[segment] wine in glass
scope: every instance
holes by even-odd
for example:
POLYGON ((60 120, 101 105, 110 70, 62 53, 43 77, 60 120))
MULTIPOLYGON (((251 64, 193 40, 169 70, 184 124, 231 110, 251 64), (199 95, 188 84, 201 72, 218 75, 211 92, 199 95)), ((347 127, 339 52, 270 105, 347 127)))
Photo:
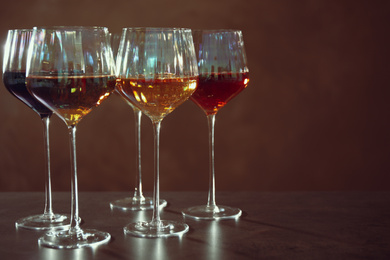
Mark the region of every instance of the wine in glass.
POLYGON ((25 104, 40 116, 43 123, 44 135, 45 175, 45 204, 43 214, 30 216, 18 219, 15 224, 17 228, 23 228, 35 230, 62 229, 70 228, 70 215, 57 214, 53 212, 52 205, 51 177, 50 158, 49 131, 50 118, 53 112, 45 106, 31 95, 26 88, 26 60, 28 47, 31 37, 32 29, 16 29, 8 31, 5 47, 3 66, 3 82, 8 91, 14 96, 25 104))
POLYGON ((190 207, 182 211, 184 216, 196 219, 226 219, 239 217, 242 213, 240 209, 226 206, 217 205, 215 198, 215 179, 214 156, 214 135, 215 117, 218 111, 245 88, 249 81, 249 77, 243 39, 242 32, 237 30, 195 30, 193 34, 195 47, 198 59, 199 79, 198 88, 190 99, 204 111, 208 119, 209 137, 209 184, 208 201, 206 205, 190 207))
POLYGON ((101 27, 49 27, 45 28, 34 28, 28 52, 26 77, 28 90, 41 102, 61 118, 67 125, 70 139, 71 161, 71 225, 69 230, 48 232, 38 240, 41 245, 54 248, 75 248, 87 246, 98 245, 109 241, 111 236, 107 233, 93 229, 81 229, 80 224, 78 200, 78 189, 76 155, 76 126, 91 110, 101 104, 115 90, 115 78, 113 57, 107 28, 101 27))
MULTIPOLYGON (((133 105, 126 97, 121 94, 118 90, 117 92, 126 102, 132 109, 134 113, 135 121, 135 127, 136 155, 136 186, 132 197, 128 197, 120 199, 110 202, 110 207, 113 209, 119 209, 124 211, 131 210, 137 211, 140 210, 149 210, 153 209, 153 197, 145 197, 143 193, 142 179, 141 160, 141 125, 142 111, 133 105)), ((118 48, 119 46, 120 36, 116 34, 111 34, 111 44, 115 58, 117 55, 118 48)), ((167 200, 160 199, 159 203, 159 207, 162 208, 167 205, 167 200)))
POLYGON ((196 89, 198 73, 191 29, 159 28, 124 28, 117 58, 117 88, 126 99, 151 119, 154 131, 154 181, 153 204, 153 216, 151 222, 141 222, 131 223, 124 227, 124 233, 142 237, 163 237, 181 235, 188 231, 188 225, 179 221, 161 220, 159 208, 159 147, 161 123, 163 118, 188 99, 196 89))

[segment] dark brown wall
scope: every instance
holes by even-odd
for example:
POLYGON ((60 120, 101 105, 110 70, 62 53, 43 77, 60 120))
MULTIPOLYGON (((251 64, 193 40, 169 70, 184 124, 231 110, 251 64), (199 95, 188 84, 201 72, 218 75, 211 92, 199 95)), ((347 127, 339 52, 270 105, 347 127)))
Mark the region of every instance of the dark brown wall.
MULTIPOLYGON (((38 25, 104 25, 116 34, 123 27, 146 26, 206 28, 234 28, 243 30, 251 77, 250 86, 218 113, 216 125, 216 156, 217 190, 390 190, 389 118, 389 47, 389 1, 337 1, 315 0, 310 1, 210 0, 187 1, 127 0, 112 1, 92 0, 49 1, 45 0, 11 0, 0 8, 0 41, 4 43, 7 29, 26 28, 38 25)), ((83 120, 78 127, 79 190, 124 191, 133 189, 135 177, 134 118, 130 107, 117 96, 112 96, 83 120)), ((2 85, 0 89, 0 191, 43 190, 44 172, 42 125, 37 115, 9 94, 2 85)), ((161 190, 206 190, 208 186, 208 151, 206 118, 202 111, 189 101, 181 106, 163 121, 161 137, 161 190)), ((65 124, 57 118, 52 119, 51 131, 53 189, 68 191, 70 182, 68 137, 65 124)), ((150 120, 144 117, 142 126, 144 189, 151 191, 153 179, 153 140, 150 120)))

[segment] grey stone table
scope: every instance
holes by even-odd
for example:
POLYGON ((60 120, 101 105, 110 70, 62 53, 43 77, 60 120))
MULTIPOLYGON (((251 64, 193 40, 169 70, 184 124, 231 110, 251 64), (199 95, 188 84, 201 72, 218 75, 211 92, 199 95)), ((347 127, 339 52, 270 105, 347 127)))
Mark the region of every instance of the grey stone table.
MULTIPOLYGON (((83 192, 79 193, 80 215, 83 220, 82 228, 93 228, 108 232, 112 235, 111 241, 94 249, 86 248, 71 250, 43 248, 38 245, 37 239, 44 233, 15 228, 14 221, 19 218, 43 212, 43 194, 35 192, 2 192, 0 196, 0 260, 35 259, 59 260, 64 259, 176 259, 290 259, 390 259, 390 192, 217 192, 217 204, 239 207, 243 210, 243 215, 238 220, 198 221, 182 217, 181 210, 189 206, 205 204, 208 192, 162 192, 160 196, 168 201, 168 205, 161 213, 162 219, 174 219, 186 222, 190 227, 190 231, 180 238, 176 237, 155 239, 134 237, 124 234, 123 228, 127 223, 143 219, 150 220, 152 211, 134 212, 111 211, 108 202, 131 195, 124 192, 83 192)), ((53 206, 56 213, 70 213, 70 194, 66 192, 53 194, 53 206)))

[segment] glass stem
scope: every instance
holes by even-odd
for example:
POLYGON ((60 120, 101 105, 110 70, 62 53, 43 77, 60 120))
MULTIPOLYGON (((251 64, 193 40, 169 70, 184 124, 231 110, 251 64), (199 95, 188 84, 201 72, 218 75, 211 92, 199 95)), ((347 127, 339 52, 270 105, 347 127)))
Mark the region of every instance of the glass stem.
POLYGON ((141 163, 141 122, 142 112, 137 108, 133 108, 134 112, 135 119, 135 132, 137 152, 136 165, 136 172, 137 170, 136 179, 136 186, 134 194, 134 197, 138 199, 144 199, 142 188, 142 184, 141 163))
POLYGON ((44 145, 45 168, 46 166, 45 173, 45 202, 44 215, 49 218, 53 217, 52 202, 51 180, 51 174, 50 153, 49 132, 50 116, 46 116, 41 118, 43 123, 44 145))
POLYGON ((154 180, 153 209, 153 216, 152 218, 151 225, 157 228, 162 226, 161 219, 160 221, 159 200, 160 202, 159 195, 159 150, 160 138, 161 120, 159 121, 153 121, 154 139, 154 180))
POLYGON ((215 118, 216 114, 210 114, 212 115, 207 115, 208 122, 209 136, 209 187, 208 200, 207 207, 211 209, 212 210, 217 210, 217 208, 215 198, 215 175, 214 154, 214 134, 215 118))
POLYGON ((79 211, 78 202, 78 192, 77 171, 76 148, 76 127, 77 126, 73 125, 68 127, 70 140, 70 148, 71 170, 71 226, 69 232, 73 232, 77 233, 81 232, 80 225, 79 211))

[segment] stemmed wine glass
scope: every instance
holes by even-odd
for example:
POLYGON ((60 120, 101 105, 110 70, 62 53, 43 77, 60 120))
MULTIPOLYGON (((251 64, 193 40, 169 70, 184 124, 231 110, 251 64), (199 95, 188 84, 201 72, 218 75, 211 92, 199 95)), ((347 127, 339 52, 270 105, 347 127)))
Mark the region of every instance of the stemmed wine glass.
MULTIPOLYGON (((145 197, 143 194, 142 181, 141 158, 141 125, 142 111, 133 105, 126 97, 121 94, 121 92, 117 91, 119 94, 133 110, 135 119, 135 137, 137 153, 136 160, 136 186, 132 197, 128 197, 120 199, 110 202, 110 207, 118 209, 125 211, 130 210, 138 211, 136 210, 149 210, 153 209, 153 197, 145 197)), ((113 52, 116 58, 119 45, 120 36, 116 34, 111 34, 111 44, 113 52)), ((162 208, 167 205, 167 200, 160 199, 159 203, 159 207, 162 208)))
MULTIPOLYGON (((126 211, 127 210, 135 210, 133 211, 142 210, 149 210, 153 209, 153 197, 145 197, 143 193, 142 179, 141 160, 141 123, 142 111, 133 105, 127 100, 125 100, 128 105, 133 109, 135 120, 135 135, 136 147, 137 151, 136 162, 136 186, 132 197, 128 197, 120 199, 110 202, 110 207, 126 211)), ((167 201, 163 199, 159 199, 159 208, 163 208, 167 205, 167 201)))
POLYGON ((69 132, 71 151, 71 167, 72 171, 71 184, 71 225, 68 231, 53 231, 47 233, 39 239, 40 245, 56 248, 75 248, 101 244, 109 241, 111 237, 109 233, 91 229, 80 229, 80 223, 78 201, 78 189, 76 155, 76 127, 82 118, 103 102, 115 90, 115 78, 113 56, 109 41, 108 30, 103 27, 48 27, 46 28, 34 28, 28 52, 26 77, 27 75, 27 88, 37 99, 53 111, 66 123, 69 132))
POLYGON ((216 113, 229 101, 243 90, 247 85, 249 81, 249 77, 243 39, 242 32, 237 30, 195 30, 193 34, 195 47, 198 59, 199 79, 198 88, 190 99, 196 104, 205 112, 208 120, 209 134, 209 188, 207 205, 190 207, 182 211, 184 216, 199 219, 222 219, 235 218, 239 217, 242 213, 240 209, 226 206, 217 205, 215 199, 215 179, 214 156, 214 130, 216 113))
POLYGON ((117 89, 136 107, 152 120, 154 132, 154 173, 153 216, 151 222, 143 222, 131 223, 124 227, 125 233, 143 237, 163 237, 183 234, 188 231, 188 225, 180 222, 160 219, 159 202, 159 147, 161 123, 164 117, 189 98, 196 89, 198 73, 191 29, 159 28, 124 28, 117 58, 117 89))
POLYGON ((38 114, 43 122, 44 136, 45 172, 45 205, 43 214, 30 216, 19 219, 15 223, 17 227, 35 230, 62 229, 70 228, 70 216, 66 215, 53 213, 52 206, 51 178, 50 157, 49 132, 49 124, 52 111, 35 99, 27 90, 25 81, 26 77, 26 60, 28 47, 31 37, 32 29, 17 29, 8 31, 5 47, 3 66, 3 82, 9 92, 38 114))

